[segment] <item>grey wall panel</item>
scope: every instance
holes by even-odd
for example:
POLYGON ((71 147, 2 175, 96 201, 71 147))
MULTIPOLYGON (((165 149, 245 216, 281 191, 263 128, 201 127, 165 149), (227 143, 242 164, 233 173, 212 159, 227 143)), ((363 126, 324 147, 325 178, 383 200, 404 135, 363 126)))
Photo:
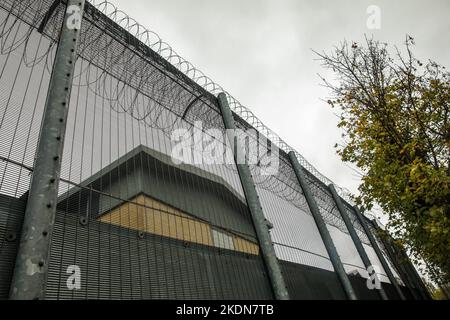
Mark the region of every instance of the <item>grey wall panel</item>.
POLYGON ((276 245, 275 247, 278 257, 283 260, 309 265, 329 270, 333 270, 328 254, 320 236, 319 232, 311 215, 309 215, 289 202, 262 188, 256 187, 258 192, 265 216, 274 226, 271 232, 272 240, 276 245))
POLYGON ((307 251, 304 249, 300 249, 297 247, 290 247, 286 245, 281 245, 274 242, 274 246, 277 257, 282 260, 288 261, 293 263, 305 265, 312 266, 330 271, 334 271, 328 256, 322 256, 312 252, 307 251))
MULTIPOLYGON (((164 298, 222 299, 249 298, 262 299, 271 298, 271 293, 261 261, 257 258, 224 250, 197 245, 186 246, 181 241, 148 235, 142 240, 136 232, 93 221, 86 226, 81 225, 74 215, 59 213, 53 238, 47 297, 52 299, 120 299, 164 298), (82 289, 73 291, 67 289, 66 282, 69 276, 66 272, 68 266, 75 264, 81 268, 82 289), (250 274, 252 278, 242 277, 240 273, 250 274)), ((345 298, 334 272, 308 266, 307 255, 302 255, 306 260, 298 264, 282 260, 282 266, 291 296, 295 299, 341 299, 345 298)), ((12 274, 17 241, 6 241, 5 236, 11 230, 20 234, 20 224, 25 204, 25 200, 2 196, 0 200, 0 238, 2 242, 0 258, 0 299, 6 299, 8 295, 10 278, 12 274)), ((365 287, 365 279, 351 276, 351 280, 360 298, 367 299, 377 299, 374 293, 365 287)), ((390 298, 396 299, 395 291, 389 292, 390 285, 386 283, 385 287, 390 298)), ((409 290, 403 287, 406 296, 410 298, 409 290)), ((287 247, 279 246, 281 251, 287 247)))
POLYGON ((362 278, 359 276, 350 276, 349 278, 359 300, 380 300, 380 296, 378 293, 376 289, 368 289, 366 282, 366 279, 362 278))
POLYGON ((71 186, 62 186, 63 190, 68 187, 68 191, 60 196, 59 208, 71 213, 85 215, 89 214, 94 217, 108 212, 128 200, 132 200, 140 194, 144 194, 170 206, 192 215, 213 225, 239 233, 255 242, 255 234, 245 201, 225 180, 197 168, 198 172, 202 172, 203 176, 198 175, 195 171, 189 172, 159 160, 137 147, 136 155, 128 159, 116 167, 105 170, 82 182, 83 189, 71 186))
POLYGON ((345 300, 346 296, 338 279, 335 273, 321 268, 317 268, 310 266, 298 264, 286 261, 281 261, 281 266, 286 279, 286 284, 288 288, 291 299, 295 299, 334 300, 345 300))
POLYGON ((394 266, 386 249, 384 246, 383 242, 380 240, 378 234, 377 236, 377 232, 369 222, 369 228, 374 236, 375 239, 390 269, 397 281, 401 281, 400 278, 399 274, 395 267, 394 266))
POLYGON ((255 234, 248 210, 245 203, 240 199, 236 199, 224 186, 218 183, 202 181, 199 177, 190 175, 189 177, 181 170, 174 168, 171 174, 167 174, 168 168, 159 167, 159 174, 165 170, 164 181, 156 176, 154 169, 152 169, 152 163, 148 163, 148 166, 144 165, 142 177, 143 190, 148 191, 147 194, 175 207, 206 220, 212 223, 247 235, 254 236, 255 234), (210 204, 205 207, 205 203, 210 204))
POLYGON ((386 283, 390 283, 390 281, 376 253, 372 247, 363 243, 363 245, 370 260, 375 268, 379 270, 380 280, 386 283))
MULTIPOLYGON (((388 283, 384 283, 383 287, 385 291, 388 296, 389 300, 400 300, 398 293, 397 293, 395 288, 392 284, 388 283)), ((401 285, 400 286, 400 290, 401 290, 403 294, 406 288, 401 285)), ((407 296, 408 295, 405 295, 406 299, 408 299, 407 296)))
POLYGON ((47 299, 160 299, 272 299, 272 292, 260 257, 200 245, 188 244, 177 240, 146 234, 142 240, 137 232, 94 221, 85 226, 80 225, 74 215, 65 215, 60 213, 57 217, 52 245, 47 292, 47 299), (66 272, 69 265, 80 266, 82 279, 80 290, 68 290, 66 283, 69 276, 66 272))
POLYGON ((363 263, 349 234, 343 232, 337 228, 333 226, 327 224, 327 227, 333 240, 334 244, 343 264, 346 271, 349 272, 356 269, 360 270, 366 270, 363 263))
POLYGON ((20 238, 21 226, 26 203, 26 197, 19 199, 2 195, 0 195, 0 299, 8 299, 10 284, 12 278, 15 261, 17 253, 17 249, 20 238))

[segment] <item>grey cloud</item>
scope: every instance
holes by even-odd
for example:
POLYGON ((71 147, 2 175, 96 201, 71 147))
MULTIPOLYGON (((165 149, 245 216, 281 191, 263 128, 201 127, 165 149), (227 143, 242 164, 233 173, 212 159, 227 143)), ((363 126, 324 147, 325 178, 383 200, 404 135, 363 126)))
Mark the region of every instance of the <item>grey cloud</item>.
POLYGON ((359 181, 354 172, 340 161, 333 147, 336 142, 340 142, 340 132, 336 127, 337 120, 332 110, 319 99, 327 97, 327 91, 319 85, 319 79, 316 74, 323 71, 310 49, 327 50, 344 39, 361 41, 365 33, 393 45, 401 46, 407 33, 416 38, 416 55, 423 59, 431 58, 449 67, 449 41, 450 21, 448 17, 450 2, 445 0, 423 1, 391 1, 385 0, 357 1, 342 0, 338 1, 272 0, 150 0, 111 0, 120 8, 148 28, 156 32, 180 54, 224 87, 245 105, 251 108, 260 119, 300 152, 320 171, 338 184, 356 192, 359 181), (373 4, 381 8, 381 29, 373 31, 366 28, 367 7, 373 4))

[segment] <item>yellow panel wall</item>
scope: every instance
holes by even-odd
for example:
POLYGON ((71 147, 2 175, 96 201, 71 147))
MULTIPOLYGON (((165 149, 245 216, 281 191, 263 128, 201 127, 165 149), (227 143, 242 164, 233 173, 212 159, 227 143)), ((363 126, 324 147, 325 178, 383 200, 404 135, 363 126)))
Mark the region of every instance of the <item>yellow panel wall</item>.
MULTIPOLYGON (((98 220, 105 223, 108 223, 122 227, 180 240, 211 246, 215 246, 211 232, 211 226, 206 222, 202 221, 174 208, 145 195, 139 195, 128 202, 114 209, 110 212, 100 217, 98 220)), ((259 251, 258 245, 228 232, 226 233, 233 238, 234 250, 251 254, 258 255, 259 251)))

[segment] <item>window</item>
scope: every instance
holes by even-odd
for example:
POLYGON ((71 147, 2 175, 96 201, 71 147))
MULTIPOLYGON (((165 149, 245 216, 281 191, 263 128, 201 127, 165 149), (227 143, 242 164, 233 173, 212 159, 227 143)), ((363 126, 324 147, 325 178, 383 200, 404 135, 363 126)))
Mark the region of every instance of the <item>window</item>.
POLYGON ((212 233, 214 246, 221 248, 227 249, 234 250, 234 247, 233 238, 225 233, 222 232, 214 229, 213 228, 212 233))

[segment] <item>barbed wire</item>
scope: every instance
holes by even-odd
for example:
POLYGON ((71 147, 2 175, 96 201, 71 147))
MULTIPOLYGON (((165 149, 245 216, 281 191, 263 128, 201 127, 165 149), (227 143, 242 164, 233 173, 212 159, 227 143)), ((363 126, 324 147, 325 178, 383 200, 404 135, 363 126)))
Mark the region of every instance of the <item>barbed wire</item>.
MULTIPOLYGON (((214 96, 223 91, 226 95, 231 108, 238 116, 286 154, 293 151, 302 166, 324 185, 334 184, 338 193, 349 204, 354 205, 353 198, 348 190, 336 185, 331 180, 321 173, 296 150, 288 144, 269 128, 247 107, 243 105, 226 90, 181 56, 155 32, 148 29, 109 2, 90 0, 94 7, 114 23, 109 25, 103 21, 89 21, 80 44, 80 56, 89 62, 79 69, 74 77, 76 86, 86 86, 92 92, 106 100, 114 111, 129 113, 136 119, 154 127, 158 127, 168 134, 174 126, 182 120, 187 120, 191 117, 195 120, 203 119, 206 124, 213 127, 221 127, 221 118, 219 113, 209 112, 218 108, 195 89, 188 91, 180 89, 186 83, 170 77, 177 75, 160 72, 155 62, 150 63, 137 54, 128 54, 130 44, 112 40, 105 35, 115 31, 114 24, 122 28, 146 47, 153 51, 202 89, 214 96), (90 69, 91 65, 96 68, 95 77, 90 69), (95 23, 105 24, 98 29, 95 23)), ((31 1, 10 1, 4 3, 13 3, 11 13, 25 20, 32 26, 39 25, 48 12, 50 1, 41 2, 38 7, 31 1)), ((1 30, 2 40, 1 47, 2 53, 13 50, 20 45, 27 44, 32 27, 20 38, 7 42, 14 30, 14 23, 8 26, 5 24, 1 30)), ((50 66, 52 57, 50 53, 55 47, 51 45, 33 60, 24 55, 27 64, 39 63, 43 59, 48 59, 47 65, 50 66)), ((52 39, 56 39, 58 30, 53 22, 43 26, 42 31, 52 39)), ((270 177, 264 177, 256 183, 274 186, 278 182, 270 177)), ((61 9, 54 14, 50 14, 50 20, 61 20, 61 9)), ((283 186, 282 190, 275 190, 277 194, 292 193, 291 189, 283 186)), ((94 12, 91 12, 90 20, 95 20, 94 12)), ((370 219, 375 217, 369 213, 364 212, 370 219)), ((124 41, 135 41, 131 39, 120 39, 124 41)), ((304 207, 302 202, 298 207, 304 207)))
MULTIPOLYGON (((332 184, 335 185, 337 193, 346 201, 352 205, 355 205, 351 192, 347 189, 337 185, 330 179, 317 170, 304 156, 284 141, 281 137, 268 127, 247 107, 240 103, 241 102, 220 85, 215 82, 174 50, 170 45, 162 40, 157 33, 148 29, 119 9, 113 4, 107 1, 89 0, 95 7, 109 18, 126 30, 166 60, 184 74, 211 94, 216 95, 223 91, 226 95, 230 106, 233 111, 271 141, 279 148, 287 153, 293 151, 301 165, 318 179, 326 185, 332 184)), ((365 215, 371 219, 376 217, 369 212, 364 212, 365 215)))

